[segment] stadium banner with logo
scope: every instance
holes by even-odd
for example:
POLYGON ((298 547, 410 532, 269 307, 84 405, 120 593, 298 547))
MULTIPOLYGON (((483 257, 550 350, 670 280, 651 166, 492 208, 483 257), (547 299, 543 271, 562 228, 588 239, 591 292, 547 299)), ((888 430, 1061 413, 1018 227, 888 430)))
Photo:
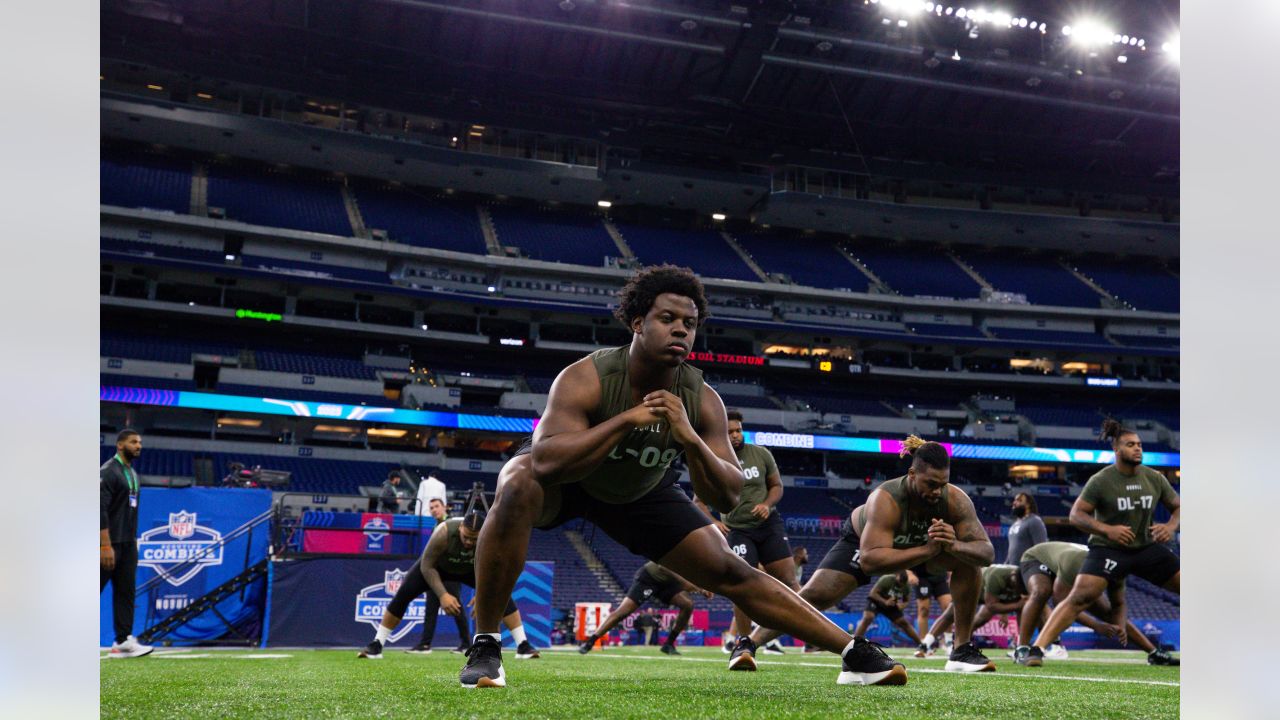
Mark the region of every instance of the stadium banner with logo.
MULTIPOLYGON (((267 606, 261 647, 361 647, 372 639, 385 609, 416 559, 395 560, 354 557, 281 559, 270 563, 267 606)), ((527 635, 535 646, 546 647, 550 644, 551 621, 551 595, 554 562, 528 562, 518 580, 512 597, 519 608, 527 635)), ((387 646, 409 648, 418 641, 426 607, 425 595, 412 600, 400 623, 393 631, 387 646)), ((454 621, 441 611, 432 645, 450 647, 460 643, 454 621)), ((466 608, 473 597, 473 589, 463 585, 461 601, 466 608)), ((513 646, 508 631, 503 627, 504 645, 513 646)))
MULTIPOLYGON (((139 500, 138 531, 138 568, 135 583, 140 587, 160 575, 163 579, 137 597, 133 627, 135 636, 267 557, 270 538, 269 522, 222 544, 224 537, 271 509, 272 491, 265 489, 215 488, 166 488, 142 487, 139 500), (197 556, 196 562, 183 562, 197 556)), ((256 582, 242 594, 236 593, 218 603, 215 613, 208 610, 165 637, 178 646, 217 639, 229 633, 219 614, 236 626, 262 616, 265 583, 256 582)), ((108 588, 100 594, 100 645, 109 647, 113 641, 112 592, 108 588)))
POLYGON ((786 531, 789 535, 808 536, 838 536, 845 518, 840 516, 825 516, 785 515, 784 520, 786 531))

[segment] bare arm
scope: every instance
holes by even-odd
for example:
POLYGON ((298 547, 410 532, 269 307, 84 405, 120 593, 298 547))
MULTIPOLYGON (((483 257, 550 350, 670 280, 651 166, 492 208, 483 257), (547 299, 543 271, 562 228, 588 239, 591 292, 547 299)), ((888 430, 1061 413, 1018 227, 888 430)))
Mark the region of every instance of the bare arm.
MULTIPOLYGON (((950 502, 958 511, 958 519, 953 529, 955 541, 942 551, 951 555, 968 564, 978 567, 989 566, 994 560, 994 547, 978 519, 971 499, 960 489, 948 486, 947 490, 950 494, 950 502)), ((935 523, 934 527, 945 526, 947 523, 935 523)), ((930 528, 930 537, 935 534, 934 528, 930 528)))
POLYGON ((601 389, 599 378, 590 359, 583 359, 572 364, 562 371, 551 388, 546 409, 534 433, 532 456, 534 474, 541 478, 553 478, 558 482, 572 482, 580 479, 598 467, 631 430, 644 422, 652 422, 655 416, 641 404, 596 426, 590 426, 590 412, 599 404, 601 389))
POLYGON ((1095 505, 1085 500, 1082 495, 1074 502, 1069 515, 1069 520, 1072 526, 1086 533, 1107 538, 1122 544, 1127 545, 1133 541, 1133 534, 1131 529, 1126 526, 1118 525, 1108 525, 1096 520, 1093 516, 1095 505))
POLYGON ((873 587, 868 596, 869 599, 877 603, 887 606, 892 606, 894 603, 888 598, 882 595, 873 587))
POLYGON ((1171 511, 1171 518, 1165 523, 1156 523, 1151 526, 1152 537, 1156 542, 1165 543, 1170 542, 1180 525, 1180 499, 1175 493, 1171 498, 1164 500, 1163 504, 1171 511))
POLYGON ((711 509, 695 494, 693 498, 694 504, 705 514, 709 517, 720 532, 727 535, 729 531, 728 527, 724 523, 721 518, 717 518, 711 509))
POLYGON ((767 519, 776 505, 780 500, 783 494, 783 487, 781 481, 780 474, 775 472, 770 474, 766 478, 766 485, 767 491, 765 499, 752 509, 752 514, 761 519, 767 519))
POLYGON ((680 399, 666 390, 655 394, 660 399, 647 402, 657 416, 662 417, 670 422, 674 439, 683 446, 694 493, 720 512, 729 512, 738 504, 743 480, 743 472, 728 437, 728 423, 723 402, 713 389, 704 385, 700 394, 699 427, 695 428, 691 425, 680 399))
POLYGON ((985 593, 983 603, 989 610, 991 614, 1000 614, 1020 611, 1023 605, 1023 598, 1009 602, 1003 602, 996 596, 990 593, 985 593))
POLYGON ((451 596, 443 584, 442 578, 435 566, 447 549, 448 539, 448 533, 444 525, 440 523, 432 534, 424 551, 420 564, 420 570, 429 587, 436 596, 441 599, 443 608, 445 598, 451 596))
POLYGON ((913 567, 938 555, 941 551, 941 544, 932 539, 924 545, 897 550, 893 546, 894 531, 901 518, 901 512, 897 505, 887 493, 877 489, 872 493, 863 511, 867 519, 860 541, 860 565, 867 574, 883 574, 913 567))

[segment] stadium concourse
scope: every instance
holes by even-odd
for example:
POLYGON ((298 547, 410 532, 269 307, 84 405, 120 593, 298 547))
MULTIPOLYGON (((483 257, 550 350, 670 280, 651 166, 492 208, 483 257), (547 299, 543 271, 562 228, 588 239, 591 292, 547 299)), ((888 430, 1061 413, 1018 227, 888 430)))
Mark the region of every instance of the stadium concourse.
MULTIPOLYGON (((493 505, 498 473, 539 423, 558 373, 587 354, 632 343, 633 331, 613 318, 622 287, 642 268, 665 264, 691 269, 704 286, 708 313, 685 359, 741 418, 744 441, 771 451, 782 493, 775 505, 790 546, 807 550, 801 585, 846 533, 849 514, 911 465, 899 454, 908 435, 944 444, 951 484, 970 497, 997 564, 1017 564, 1028 505, 1043 522, 1044 541, 1089 542, 1088 524, 1068 517, 1092 476, 1128 458, 1098 430, 1110 418, 1141 444, 1149 479, 1180 489, 1177 3, 1115 8, 1095 19, 1081 3, 1009 2, 999 11, 917 2, 797 2, 307 3, 104 3, 101 10, 100 459, 109 463, 124 427, 142 434, 136 635, 159 648, 148 658, 102 665, 103 717, 170 711, 252 717, 298 712, 396 717, 425 708, 514 716, 763 716, 768 705, 811 718, 838 709, 883 717, 984 716, 1022 702, 1069 703, 1078 717, 1177 715, 1179 670, 1147 664, 1181 648, 1178 586, 1127 577, 1123 612, 1161 654, 1142 656, 1104 626, 1071 625, 1039 669, 1014 662, 1019 616, 997 616, 974 631, 974 642, 998 669, 973 678, 945 673, 948 637, 920 652, 881 611, 865 635, 908 669, 908 685, 865 692, 833 685, 841 660, 784 636, 779 654, 756 653, 757 673, 727 672, 733 604, 699 595, 675 653, 658 652, 678 611, 646 604, 582 657, 575 646, 626 597, 644 559, 584 518, 534 533, 513 597, 540 659, 507 664, 508 694, 461 694, 456 685, 465 657, 445 651, 472 643, 445 621, 423 639, 424 597, 410 603, 399 627, 380 633, 384 662, 356 661, 439 521, 427 511, 435 477, 450 517, 493 505), (432 642, 430 656, 397 651, 432 642)), ((850 633, 870 604, 865 583, 826 612, 850 633)), ((931 594, 914 572, 902 608, 911 624, 931 594)), ((675 453, 671 474, 685 494, 693 491, 686 459, 675 453)), ((102 646, 111 645, 111 593, 102 593, 102 646)), ((1177 520, 1157 502, 1147 524, 1177 520)), ((929 601, 926 626, 946 607, 929 601)))

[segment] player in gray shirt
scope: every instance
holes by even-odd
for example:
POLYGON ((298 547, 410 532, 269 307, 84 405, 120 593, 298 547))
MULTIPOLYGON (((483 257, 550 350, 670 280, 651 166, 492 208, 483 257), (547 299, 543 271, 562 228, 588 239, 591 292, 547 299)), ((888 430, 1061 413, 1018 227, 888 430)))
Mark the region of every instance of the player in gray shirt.
POLYGON ((1012 513, 1016 519, 1010 528, 1008 534, 1008 553, 1004 564, 1016 565, 1020 564, 1023 553, 1032 546, 1048 541, 1045 524, 1039 515, 1035 498, 1027 492, 1019 492, 1012 501, 1012 513))

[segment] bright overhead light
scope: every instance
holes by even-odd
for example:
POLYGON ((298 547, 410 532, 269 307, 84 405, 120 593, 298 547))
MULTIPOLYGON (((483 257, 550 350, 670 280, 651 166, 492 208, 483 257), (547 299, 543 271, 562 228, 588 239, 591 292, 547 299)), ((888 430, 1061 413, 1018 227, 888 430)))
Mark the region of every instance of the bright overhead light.
POLYGON ((717 222, 726 220, 726 215, 722 213, 713 213, 711 216, 712 220, 717 222))
POLYGON ((1027 28, 1029 24, 1027 18, 1020 18, 1017 24, 1022 28, 1027 28))
POLYGON ((597 203, 598 207, 607 209, 612 206, 612 202, 608 200, 599 200, 597 203))
POLYGON ((1073 29, 1070 25, 1066 25, 1062 27, 1062 32, 1064 36, 1072 36, 1073 29))
POLYGON ((949 16, 953 14, 954 10, 953 8, 949 6, 945 9, 945 14, 949 16))
POLYGON ((1029 29, 1034 30, 1038 29, 1038 23, 1035 21, 1033 21, 1029 23, 1029 29))
POLYGON ((1145 48, 1145 39, 1138 39, 1137 44, 1138 47, 1142 47, 1145 48))
POLYGON ((380 428, 369 428, 366 432, 369 437, 379 437, 400 438, 406 435, 408 431, 404 429, 380 428))
POLYGON ((1117 62, 1123 64, 1127 63, 1128 59, 1126 55, 1119 55, 1117 58, 1117 62))
POLYGON ((1064 33, 1072 37, 1072 43, 1086 47, 1096 46, 1119 41, 1120 36, 1114 33, 1114 31, 1104 26, 1100 22, 1092 20, 1084 20, 1074 24, 1069 34, 1064 27, 1064 33))
POLYGON ((956 11, 955 15, 957 18, 964 19, 967 15, 967 8, 961 7, 956 11))
POLYGON ((903 28, 908 27, 909 23, 906 19, 900 19, 897 24, 899 28, 903 28))
POLYGON ((1180 36, 1175 36, 1173 39, 1162 44, 1162 51, 1166 53, 1174 62, 1180 62, 1180 36))

